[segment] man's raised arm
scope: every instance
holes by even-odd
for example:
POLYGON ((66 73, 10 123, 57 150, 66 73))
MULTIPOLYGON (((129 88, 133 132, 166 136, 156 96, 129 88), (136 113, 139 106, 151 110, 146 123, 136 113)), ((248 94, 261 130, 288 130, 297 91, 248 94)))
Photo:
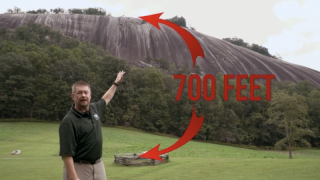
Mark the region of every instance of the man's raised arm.
POLYGON ((118 74, 116 79, 114 83, 113 84, 103 96, 102 99, 104 99, 106 102, 107 104, 113 97, 117 87, 122 80, 123 79, 123 75, 126 73, 124 71, 120 71, 118 74))

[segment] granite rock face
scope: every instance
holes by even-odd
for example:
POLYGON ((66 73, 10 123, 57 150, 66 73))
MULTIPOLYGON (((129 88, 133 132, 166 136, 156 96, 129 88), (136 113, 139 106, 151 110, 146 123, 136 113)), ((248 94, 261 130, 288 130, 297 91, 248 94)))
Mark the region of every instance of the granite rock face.
MULTIPOLYGON (((161 31, 157 29, 148 23, 142 23, 142 20, 137 18, 104 16, 80 15, 58 14, 0 14, 0 25, 12 29, 25 25, 30 21, 46 25, 55 30, 57 30, 68 36, 93 43, 102 46, 106 49, 113 55, 125 60, 130 64, 142 65, 148 56, 155 58, 162 58, 181 66, 187 63, 191 70, 192 62, 191 55, 186 44, 179 34, 167 26, 160 24, 161 31)), ((204 74, 212 74, 216 75, 219 71, 225 74, 274 74, 279 81, 288 80, 298 82, 306 79, 312 82, 316 86, 320 86, 320 72, 303 66, 293 64, 282 60, 274 59, 210 36, 188 29, 187 30, 194 35, 200 43, 204 51, 205 58, 198 57, 196 63, 200 66, 201 70, 204 74)))

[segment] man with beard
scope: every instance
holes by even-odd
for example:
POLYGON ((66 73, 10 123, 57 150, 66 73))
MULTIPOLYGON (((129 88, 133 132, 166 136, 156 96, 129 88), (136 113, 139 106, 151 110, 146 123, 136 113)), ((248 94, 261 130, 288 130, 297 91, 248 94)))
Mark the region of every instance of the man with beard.
POLYGON ((70 110, 63 119, 59 128, 60 150, 60 155, 64 161, 63 176, 63 180, 107 180, 104 165, 102 161, 102 137, 100 119, 103 115, 106 106, 112 98, 118 85, 122 80, 125 71, 120 71, 117 76, 116 80, 113 84, 100 100, 94 103, 90 103, 91 97, 91 90, 89 84, 82 81, 76 82, 72 87, 72 92, 71 96, 74 102, 74 103, 70 110))

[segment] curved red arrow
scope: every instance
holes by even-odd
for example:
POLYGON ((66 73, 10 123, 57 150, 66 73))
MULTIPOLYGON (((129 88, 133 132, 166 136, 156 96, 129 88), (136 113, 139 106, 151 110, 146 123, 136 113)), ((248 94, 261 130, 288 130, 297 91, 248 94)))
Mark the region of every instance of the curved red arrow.
POLYGON ((193 63, 193 67, 195 67, 196 58, 200 55, 203 59, 204 57, 204 53, 202 48, 200 44, 195 37, 186 30, 179 26, 169 21, 163 20, 164 19, 159 19, 160 17, 163 13, 159 13, 157 14, 139 17, 140 18, 148 22, 160 30, 159 22, 160 23, 164 24, 172 28, 177 32, 179 33, 186 43, 190 51, 192 57, 193 63))
POLYGON ((160 144, 159 144, 152 149, 145 153, 140 155, 139 157, 141 157, 153 159, 161 161, 163 161, 160 156, 162 154, 164 154, 172 151, 182 146, 192 139, 195 136, 202 126, 204 119, 204 115, 201 117, 197 117, 195 111, 195 104, 193 107, 193 111, 191 120, 187 129, 183 135, 176 143, 169 147, 160 151, 159 152, 159 148, 160 144))

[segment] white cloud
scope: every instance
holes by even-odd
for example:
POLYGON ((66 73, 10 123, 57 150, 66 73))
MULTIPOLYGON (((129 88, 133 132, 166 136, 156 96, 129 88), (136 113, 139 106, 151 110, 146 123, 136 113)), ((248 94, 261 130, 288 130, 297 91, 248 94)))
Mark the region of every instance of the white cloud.
POLYGON ((281 2, 276 4, 273 10, 276 16, 285 24, 287 24, 281 33, 274 35, 270 36, 264 46, 268 48, 271 54, 279 53, 281 57, 282 56, 284 60, 306 66, 320 71, 320 55, 319 51, 320 43, 320 22, 319 24, 320 11, 315 7, 320 7, 320 1, 316 0, 306 0, 301 6, 297 1, 291 0, 289 1, 281 2))
POLYGON ((290 59, 290 62, 296 64, 297 64, 314 69, 319 71, 320 63, 320 58, 319 60, 320 54, 320 50, 319 48, 312 51, 312 52, 299 55, 290 55, 285 58, 286 59, 290 59), (314 58, 317 57, 317 59, 314 58))
POLYGON ((280 34, 276 35, 270 36, 267 42, 264 46, 268 47, 268 49, 271 54, 275 54, 277 52, 281 54, 290 53, 292 53, 297 50, 301 48, 305 42, 305 39, 303 35, 302 34, 298 34, 294 32, 284 29, 280 34))
POLYGON ((150 15, 150 12, 146 9, 141 9, 135 12, 137 17, 143 16, 150 15))
POLYGON ((290 18, 296 17, 300 17, 301 16, 297 16, 299 8, 299 3, 296 1, 292 0, 290 1, 289 1, 278 3, 277 4, 274 8, 274 12, 278 18, 282 21, 285 21, 290 18))
POLYGON ((106 12, 109 13, 114 14, 120 12, 122 9, 123 11, 123 5, 121 4, 116 4, 118 5, 113 5, 115 6, 111 5, 106 7, 106 12))

